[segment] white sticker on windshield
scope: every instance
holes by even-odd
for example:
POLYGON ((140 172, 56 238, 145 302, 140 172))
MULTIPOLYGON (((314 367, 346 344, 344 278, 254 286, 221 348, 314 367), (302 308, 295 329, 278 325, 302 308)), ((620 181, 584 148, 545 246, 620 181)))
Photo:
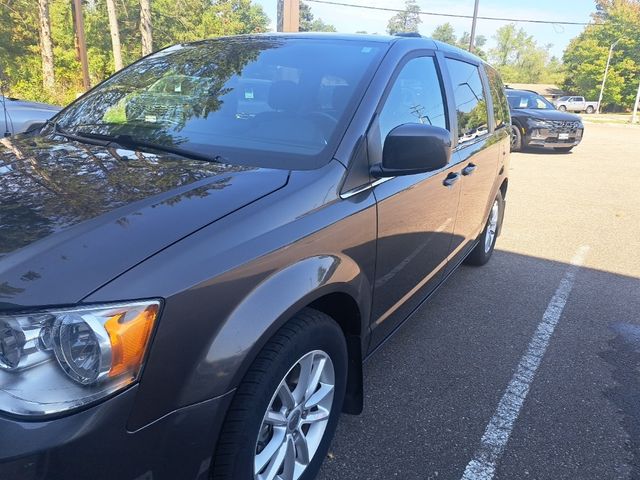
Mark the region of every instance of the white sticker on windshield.
POLYGON ((247 89, 249 90, 245 90, 244 95, 245 99, 254 99, 254 93, 252 89, 247 89))
POLYGON ((156 123, 157 121, 157 117, 154 115, 145 115, 145 122, 156 123))
POLYGON ((364 47, 361 49, 361 53, 370 53, 372 50, 372 48, 370 47, 364 47))
POLYGON ((520 98, 519 108, 527 108, 528 104, 527 98, 523 97, 520 98))

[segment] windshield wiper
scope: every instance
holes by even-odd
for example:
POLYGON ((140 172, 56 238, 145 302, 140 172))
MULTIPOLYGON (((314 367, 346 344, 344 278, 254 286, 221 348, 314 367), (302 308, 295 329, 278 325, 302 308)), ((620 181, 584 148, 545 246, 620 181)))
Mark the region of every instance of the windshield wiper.
POLYGON ((63 129, 56 124, 53 124, 54 132, 69 139, 86 143, 102 146, 108 146, 115 143, 125 148, 142 149, 150 149, 170 153, 184 157, 203 161, 219 163, 224 163, 227 161, 221 155, 208 155, 195 151, 178 147, 164 145, 135 138, 129 135, 118 134, 114 135, 101 134, 89 132, 78 131, 73 133, 63 129))

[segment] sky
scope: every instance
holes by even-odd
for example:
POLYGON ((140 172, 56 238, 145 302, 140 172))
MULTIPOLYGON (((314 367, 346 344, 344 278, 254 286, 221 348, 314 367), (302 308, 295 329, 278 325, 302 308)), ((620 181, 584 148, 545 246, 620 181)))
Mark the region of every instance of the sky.
MULTIPOLYGON (((525 2, 516 0, 479 0, 479 15, 483 16, 579 22, 589 22, 591 13, 595 10, 594 0, 538 0, 525 2)), ((320 4, 308 1, 314 15, 335 26, 338 32, 351 33, 362 30, 371 33, 386 33, 387 22, 394 12, 378 11, 342 6, 320 4)), ((542 46, 552 43, 551 54, 560 57, 571 39, 578 35, 582 30, 583 26, 546 24, 518 23, 542 46)), ((416 0, 422 11, 469 15, 473 14, 474 0, 416 0)), ((421 34, 429 36, 436 26, 448 22, 453 25, 458 36, 471 29, 471 19, 450 18, 422 15, 421 34)), ((404 0, 336 0, 344 3, 402 9, 404 5, 404 0)), ((493 42, 492 38, 496 29, 508 22, 478 20, 477 33, 488 38, 487 48, 491 48, 493 42)), ((271 28, 275 30, 276 10, 277 0, 253 0, 262 6, 271 20, 271 28)))

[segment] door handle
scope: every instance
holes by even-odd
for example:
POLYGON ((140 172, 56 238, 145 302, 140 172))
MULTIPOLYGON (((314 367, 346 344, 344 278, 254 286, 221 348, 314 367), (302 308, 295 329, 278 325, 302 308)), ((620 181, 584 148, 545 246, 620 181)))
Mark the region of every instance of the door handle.
POLYGON ((470 175, 474 172, 477 167, 475 164, 471 163, 470 162, 467 166, 462 169, 462 175, 466 176, 470 175))
POLYGON ((450 172, 444 180, 443 183, 444 186, 449 187, 453 186, 453 185, 460 177, 461 176, 457 173, 450 172))

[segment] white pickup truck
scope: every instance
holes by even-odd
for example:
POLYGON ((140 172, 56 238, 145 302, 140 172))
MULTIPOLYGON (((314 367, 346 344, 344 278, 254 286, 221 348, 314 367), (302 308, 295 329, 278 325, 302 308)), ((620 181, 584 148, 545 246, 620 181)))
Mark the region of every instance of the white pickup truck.
POLYGON ((561 111, 581 112, 585 112, 589 114, 594 113, 597 109, 597 102, 591 102, 585 101, 585 98, 581 96, 565 96, 561 97, 554 102, 557 109, 561 111))

